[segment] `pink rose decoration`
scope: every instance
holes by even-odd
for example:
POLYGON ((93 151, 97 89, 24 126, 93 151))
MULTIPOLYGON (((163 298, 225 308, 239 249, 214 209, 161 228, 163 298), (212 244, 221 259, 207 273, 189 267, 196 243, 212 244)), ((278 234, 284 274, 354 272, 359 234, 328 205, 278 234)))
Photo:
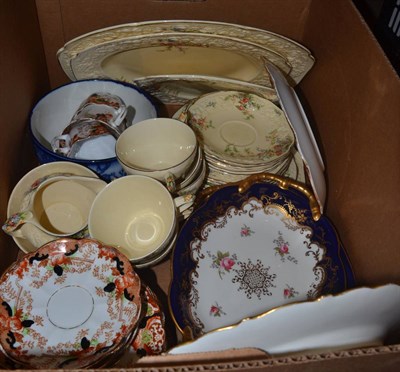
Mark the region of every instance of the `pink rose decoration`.
POLYGON ((286 298, 290 296, 291 295, 291 291, 288 289, 284 289, 284 297, 286 298))
POLYGON ((281 246, 280 249, 281 253, 285 254, 289 252, 289 249, 287 245, 285 244, 281 246))
POLYGON ((235 261, 228 257, 223 257, 220 262, 220 266, 226 270, 228 270, 228 271, 232 268, 235 263, 235 261))
POLYGON ((210 310, 210 314, 213 314, 214 315, 218 313, 219 311, 218 307, 217 307, 213 305, 214 306, 211 306, 210 310))

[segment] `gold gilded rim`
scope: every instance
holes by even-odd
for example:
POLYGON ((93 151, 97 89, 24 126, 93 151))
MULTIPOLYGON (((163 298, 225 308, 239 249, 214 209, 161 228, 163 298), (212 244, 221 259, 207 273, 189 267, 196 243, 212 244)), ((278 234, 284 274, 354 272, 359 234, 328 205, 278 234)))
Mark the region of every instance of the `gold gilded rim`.
POLYGON ((262 173, 258 174, 254 174, 238 182, 227 183, 223 185, 219 185, 211 186, 199 192, 197 199, 199 205, 208 199, 212 194, 221 189, 228 186, 238 186, 238 191, 242 193, 249 189, 254 184, 260 182, 276 182, 281 189, 286 190, 290 188, 296 189, 306 196, 309 202, 311 212, 314 221, 318 221, 322 216, 319 205, 315 196, 311 190, 304 184, 290 178, 270 173, 262 173))

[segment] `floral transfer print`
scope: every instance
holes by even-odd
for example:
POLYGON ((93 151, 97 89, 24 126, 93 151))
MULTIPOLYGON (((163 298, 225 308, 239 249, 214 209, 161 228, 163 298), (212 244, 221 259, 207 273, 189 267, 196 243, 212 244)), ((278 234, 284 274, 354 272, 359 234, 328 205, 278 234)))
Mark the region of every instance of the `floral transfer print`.
POLYGON ((297 291, 292 287, 288 285, 287 284, 285 289, 284 287, 283 294, 284 298, 287 299, 293 298, 298 295, 299 295, 299 292, 297 291))
POLYGON ((264 295, 271 296, 272 294, 269 290, 270 287, 275 287, 274 282, 277 274, 269 274, 270 267, 266 267, 262 264, 261 260, 257 259, 256 263, 252 263, 249 258, 248 263, 238 262, 240 269, 235 269, 236 276, 232 279, 232 283, 239 283, 238 291, 243 290, 248 298, 251 299, 253 295, 256 295, 259 300, 263 294, 264 295))
POLYGON ((261 109, 261 105, 255 102, 252 95, 247 93, 237 93, 239 94, 234 94, 226 96, 225 100, 231 100, 235 102, 235 106, 238 110, 242 112, 246 120, 248 120, 255 117, 252 113, 253 111, 261 109))
POLYGON ((186 44, 182 43, 178 43, 173 41, 169 41, 165 42, 160 39, 159 41, 160 43, 160 47, 164 47, 163 48, 158 50, 160 52, 166 52, 175 50, 179 52, 185 53, 188 48, 188 47, 186 44))
POLYGON ((40 317, 35 317, 35 320, 31 319, 28 314, 24 314, 21 309, 12 309, 10 305, 5 301, 1 301, 1 305, 5 311, 0 312, 0 327, 2 330, 7 332, 7 336, 6 341, 11 349, 16 349, 15 343, 20 343, 23 339, 24 335, 28 334, 30 332, 30 328, 35 322, 41 324, 42 320, 40 317))
POLYGON ((242 228, 241 227, 241 231, 240 233, 241 237, 247 237, 252 235, 253 233, 254 235, 254 231, 250 229, 250 227, 245 224, 244 224, 242 228))
POLYGON ((297 259, 290 255, 288 242, 284 240, 283 235, 280 231, 278 231, 278 235, 279 235, 277 239, 273 240, 276 246, 274 247, 275 253, 275 255, 279 255, 282 262, 284 262, 287 260, 292 262, 296 264, 298 263, 297 259))
POLYGON ((225 252, 217 251, 217 255, 212 254, 210 251, 206 251, 208 255, 212 260, 211 268, 214 268, 218 270, 219 277, 222 279, 222 276, 230 272, 232 268, 235 264, 237 260, 237 256, 236 254, 230 255, 230 253, 229 252, 225 252))
POLYGON ((215 317, 221 317, 221 315, 225 315, 227 314, 223 311, 221 306, 220 306, 216 301, 214 305, 211 305, 210 310, 209 312, 210 316, 215 317))
POLYGON ((191 125, 201 130, 206 130, 210 128, 215 128, 211 119, 207 121, 205 117, 199 116, 192 116, 190 120, 191 125))
POLYGON ((279 156, 288 151, 292 144, 292 139, 288 136, 283 137, 279 134, 278 129, 275 129, 270 132, 270 134, 265 137, 266 141, 270 143, 271 148, 269 150, 270 153, 268 157, 275 156, 279 156))
POLYGON ((31 213, 27 211, 23 211, 25 212, 20 212, 16 213, 9 218, 7 220, 3 225, 2 228, 5 233, 9 234, 16 230, 18 228, 23 224, 24 224, 27 219, 31 216, 31 213))
POLYGON ((147 355, 157 355, 166 351, 167 342, 166 338, 165 321, 165 317, 158 299, 155 293, 148 286, 144 286, 142 304, 144 311, 143 318, 139 324, 137 333, 131 344, 132 347, 138 357, 141 357, 147 355))

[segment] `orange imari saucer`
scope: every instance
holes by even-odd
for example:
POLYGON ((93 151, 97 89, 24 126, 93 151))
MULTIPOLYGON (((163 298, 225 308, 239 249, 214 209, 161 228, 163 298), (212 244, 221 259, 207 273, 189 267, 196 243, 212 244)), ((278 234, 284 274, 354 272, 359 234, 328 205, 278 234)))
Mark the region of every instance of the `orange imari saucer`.
POLYGON ((139 276, 135 273, 128 259, 114 248, 103 245, 96 240, 86 239, 79 240, 69 239, 60 239, 46 244, 35 252, 27 255, 8 269, 0 279, 0 344, 7 356, 16 361, 33 368, 82 368, 99 364, 112 353, 116 353, 132 335, 136 328, 141 312, 141 284, 139 276))

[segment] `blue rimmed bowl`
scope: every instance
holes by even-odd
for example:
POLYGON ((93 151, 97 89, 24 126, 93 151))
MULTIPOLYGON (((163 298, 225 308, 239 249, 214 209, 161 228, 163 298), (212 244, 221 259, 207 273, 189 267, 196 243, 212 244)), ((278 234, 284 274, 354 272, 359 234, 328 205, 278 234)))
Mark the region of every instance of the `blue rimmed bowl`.
POLYGON ((214 329, 222 328, 288 303, 316 299, 322 295, 338 293, 355 286, 355 280, 349 260, 336 231, 329 219, 321 214, 316 199, 306 186, 290 179, 270 174, 253 175, 240 183, 205 189, 200 197, 205 199, 186 221, 178 235, 172 258, 172 276, 169 296, 170 308, 177 328, 189 338, 195 338, 214 329))
POLYGON ((85 166, 93 171, 101 178, 108 182, 125 174, 116 157, 112 156, 104 159, 80 159, 70 158, 54 152, 51 146, 51 142, 55 136, 60 135, 71 119, 81 103, 94 92, 105 92, 120 96, 128 108, 127 121, 129 126, 145 119, 157 118, 158 114, 155 104, 151 96, 131 84, 103 79, 78 80, 53 89, 37 102, 31 113, 30 122, 30 134, 37 158, 41 164, 57 161, 70 161, 85 166))

